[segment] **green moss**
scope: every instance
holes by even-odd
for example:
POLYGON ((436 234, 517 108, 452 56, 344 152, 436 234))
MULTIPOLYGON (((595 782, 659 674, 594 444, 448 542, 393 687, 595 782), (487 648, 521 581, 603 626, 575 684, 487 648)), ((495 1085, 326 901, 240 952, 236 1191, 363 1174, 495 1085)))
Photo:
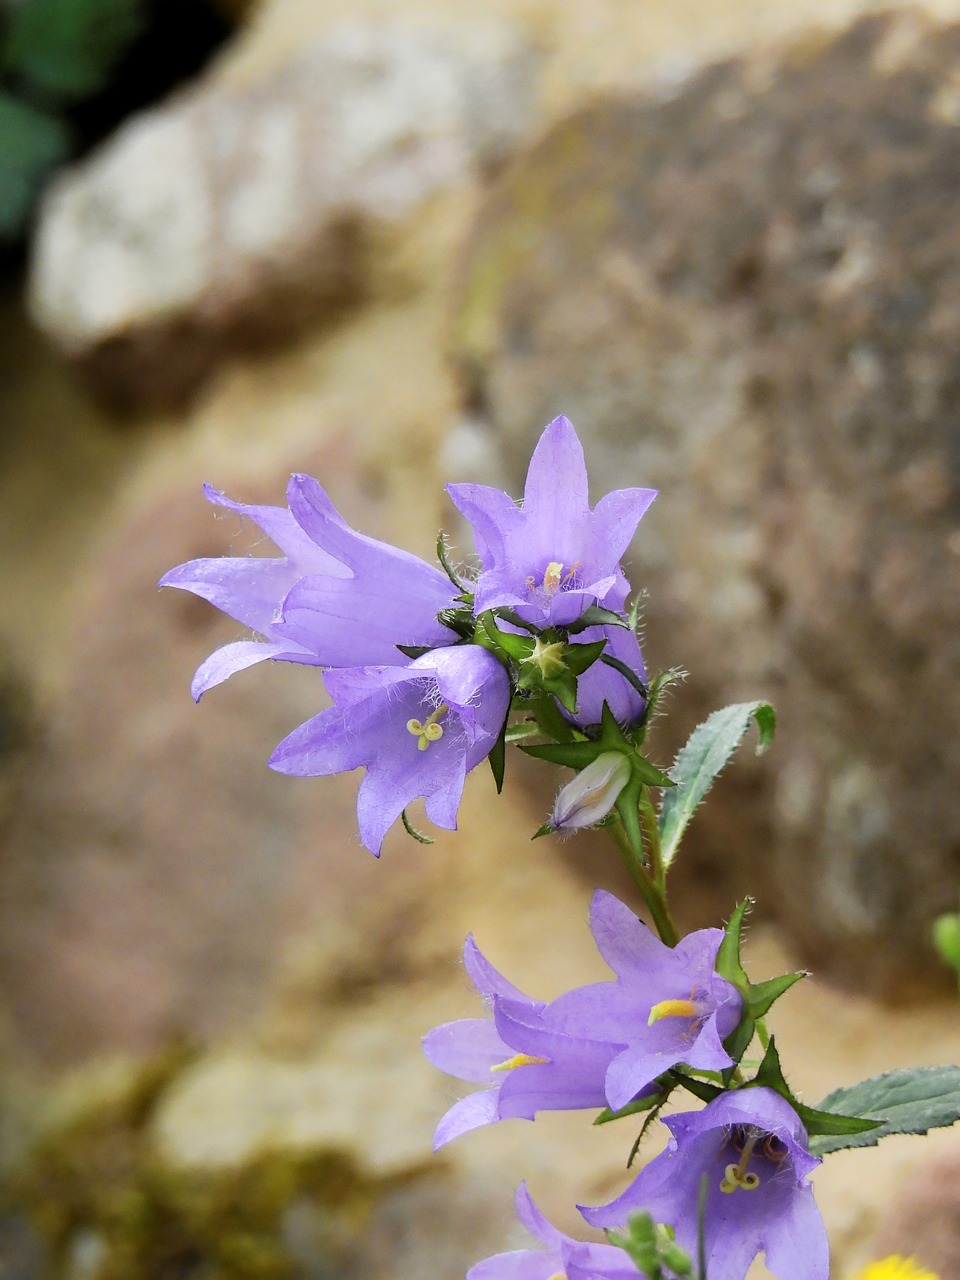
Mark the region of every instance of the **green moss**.
POLYGON ((387 1183, 366 1177, 348 1156, 337 1151, 264 1152, 239 1169, 186 1172, 173 1169, 159 1160, 149 1136, 149 1123, 161 1095, 183 1065, 185 1056, 174 1054, 150 1064, 116 1095, 93 1103, 46 1131, 11 1185, 10 1200, 26 1214, 47 1245, 55 1277, 79 1274, 73 1263, 80 1248, 85 1255, 84 1280, 296 1280, 302 1271, 287 1239, 287 1220, 293 1205, 310 1224, 310 1253, 335 1268, 348 1259, 387 1183))

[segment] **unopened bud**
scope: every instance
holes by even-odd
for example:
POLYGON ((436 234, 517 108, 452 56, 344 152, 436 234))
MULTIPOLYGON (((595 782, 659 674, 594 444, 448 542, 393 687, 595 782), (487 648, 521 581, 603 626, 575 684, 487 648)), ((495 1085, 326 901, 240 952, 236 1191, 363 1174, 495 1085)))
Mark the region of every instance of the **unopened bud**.
POLYGON ((607 816, 630 777, 630 762, 621 752, 611 751, 603 753, 576 775, 558 794, 549 824, 552 829, 563 834, 594 825, 607 816))

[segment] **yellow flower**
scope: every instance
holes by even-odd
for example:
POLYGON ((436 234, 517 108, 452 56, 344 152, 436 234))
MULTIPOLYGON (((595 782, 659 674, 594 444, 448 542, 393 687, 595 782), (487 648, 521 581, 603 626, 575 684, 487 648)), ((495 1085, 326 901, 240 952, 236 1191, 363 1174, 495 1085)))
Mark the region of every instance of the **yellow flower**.
POLYGON ((851 1280, 940 1280, 935 1273, 919 1265, 911 1258, 905 1258, 899 1255, 894 1255, 874 1262, 855 1273, 851 1280))

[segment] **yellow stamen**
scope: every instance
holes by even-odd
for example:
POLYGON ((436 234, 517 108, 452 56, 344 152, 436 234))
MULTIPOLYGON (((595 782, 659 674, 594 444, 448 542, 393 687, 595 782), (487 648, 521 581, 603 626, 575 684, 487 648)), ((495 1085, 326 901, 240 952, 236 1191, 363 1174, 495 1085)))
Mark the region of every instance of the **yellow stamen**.
POLYGON ((720 1184, 720 1189, 723 1193, 730 1194, 739 1189, 750 1191, 756 1189, 761 1182, 757 1174, 746 1171, 758 1140, 762 1135, 755 1133, 746 1140, 738 1162, 725 1165, 724 1176, 720 1184))
POLYGON ((692 1018, 697 1015, 697 1007, 691 999, 669 999, 657 1003, 651 1008, 648 1020, 648 1026, 652 1025, 665 1017, 675 1017, 692 1018))
POLYGON ((409 733, 418 738, 418 750, 425 751, 430 743, 439 740, 443 735, 443 726, 437 722, 450 710, 447 704, 441 704, 423 723, 413 717, 407 721, 406 727, 409 733))
POLYGON ((527 1065, 543 1065, 548 1063, 550 1059, 528 1055, 524 1053, 518 1053, 513 1057, 503 1062, 492 1067, 491 1071, 504 1071, 527 1065))
POLYGON ((554 595, 559 588, 563 579, 563 565, 559 562, 550 562, 547 567, 544 575, 543 586, 545 593, 549 596, 554 595))

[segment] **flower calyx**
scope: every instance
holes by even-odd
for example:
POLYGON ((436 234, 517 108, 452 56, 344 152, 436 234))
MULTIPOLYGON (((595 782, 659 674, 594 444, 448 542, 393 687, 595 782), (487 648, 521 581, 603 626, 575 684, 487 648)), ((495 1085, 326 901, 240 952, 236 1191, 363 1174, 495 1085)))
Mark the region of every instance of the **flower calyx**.
POLYGON ((511 672, 516 688, 528 695, 545 694, 556 698, 567 711, 575 713, 577 705, 577 678, 601 657, 606 641, 600 641, 588 644, 569 644, 564 635, 555 629, 539 632, 524 623, 509 610, 484 612, 477 621, 475 640, 493 652, 511 672), (498 613, 509 625, 523 628, 522 632, 504 630, 498 624, 498 613))

